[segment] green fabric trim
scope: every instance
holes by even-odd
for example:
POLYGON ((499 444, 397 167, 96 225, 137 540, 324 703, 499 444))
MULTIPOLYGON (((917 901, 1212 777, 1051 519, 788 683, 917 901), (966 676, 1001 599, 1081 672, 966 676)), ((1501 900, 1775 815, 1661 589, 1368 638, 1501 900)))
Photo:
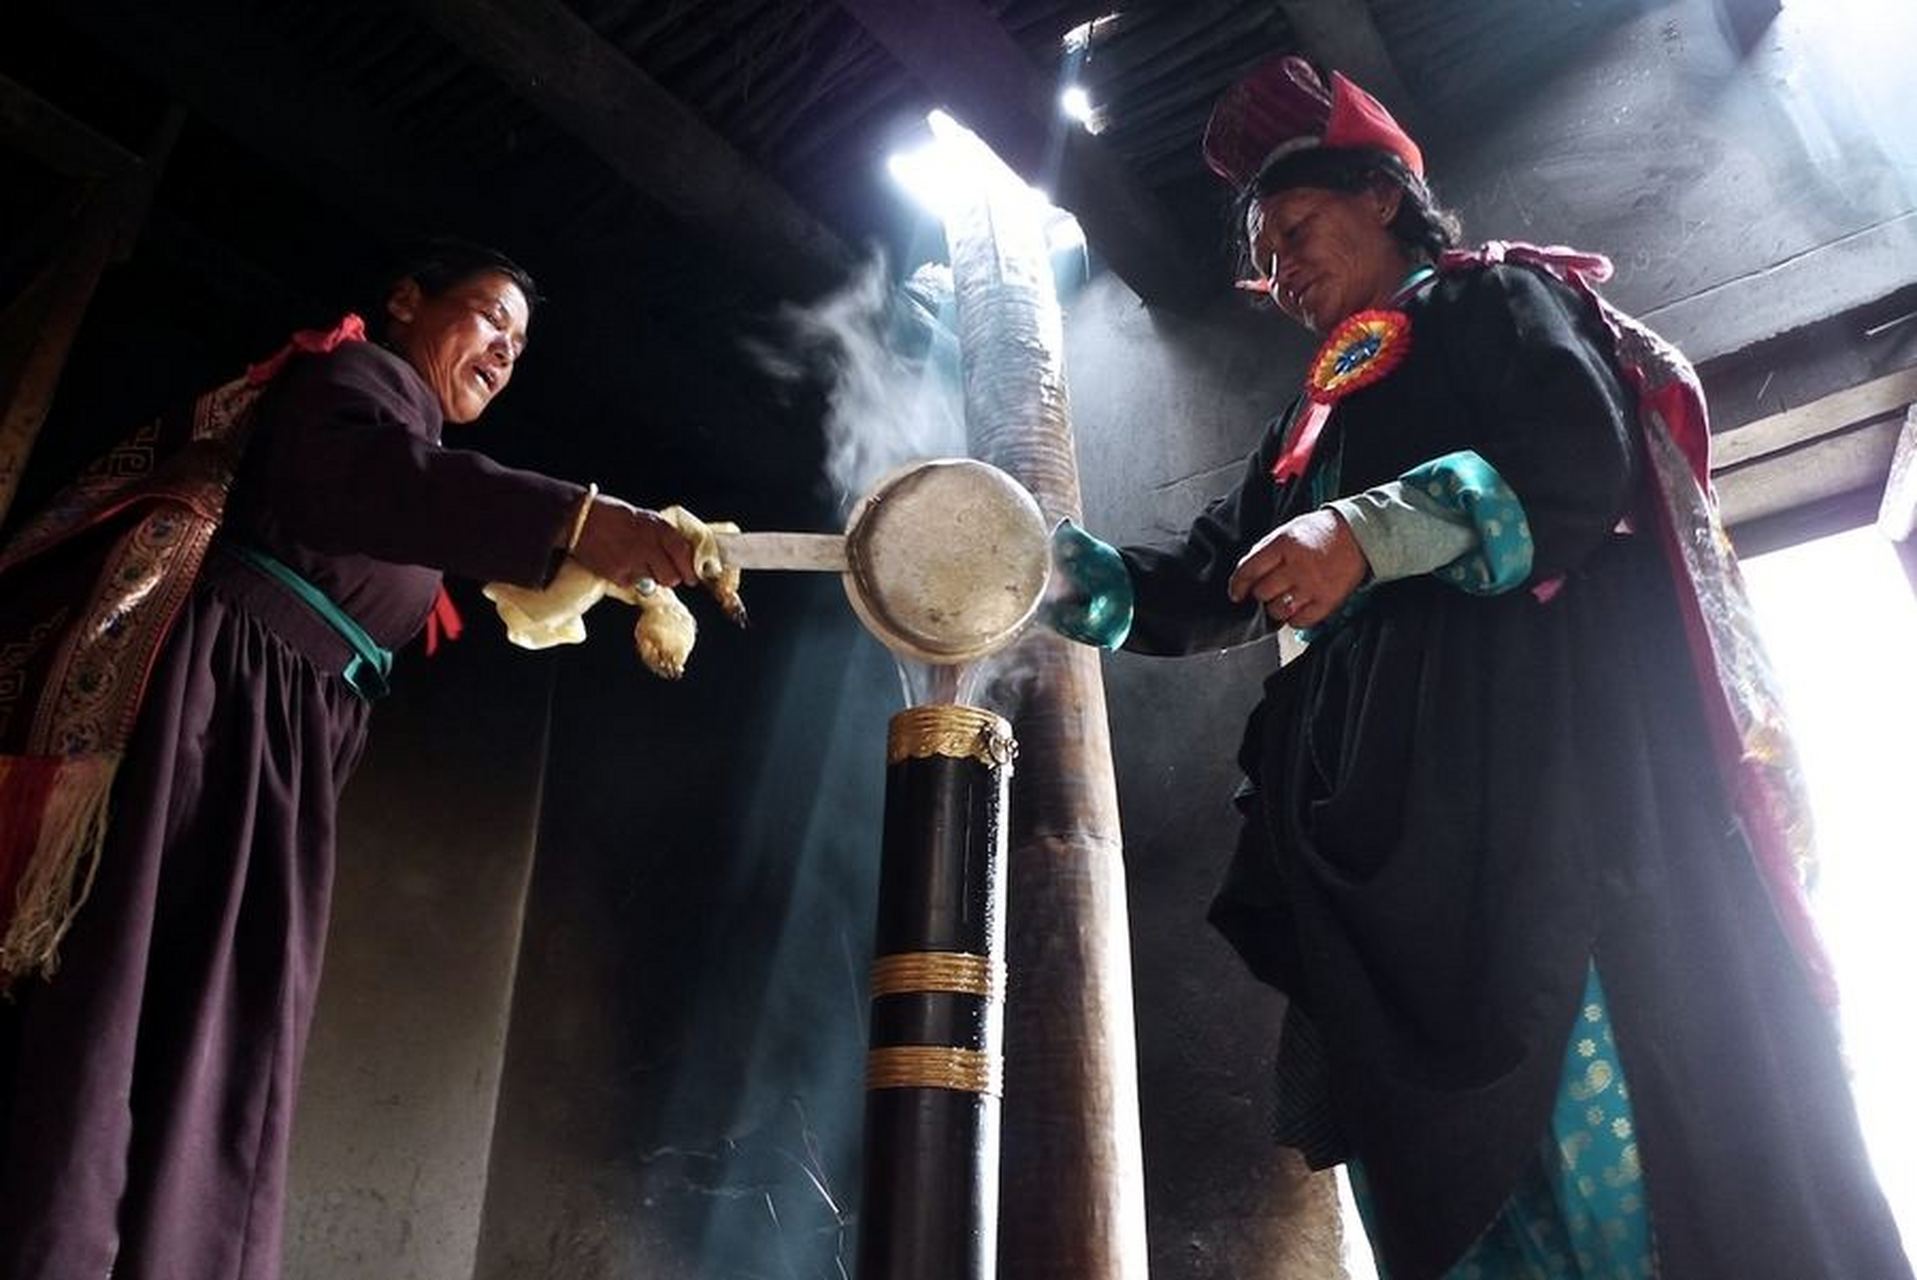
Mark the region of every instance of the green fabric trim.
POLYGON ((1436 268, 1429 264, 1420 264, 1411 270, 1393 293, 1391 305, 1397 305, 1428 282, 1436 278, 1437 272, 1436 268))
POLYGON ((285 563, 263 551, 241 543, 229 541, 224 545, 240 558, 285 586, 343 638, 356 654, 340 675, 362 700, 370 702, 390 692, 389 678, 393 660, 392 652, 376 643, 362 627, 319 588, 285 563))

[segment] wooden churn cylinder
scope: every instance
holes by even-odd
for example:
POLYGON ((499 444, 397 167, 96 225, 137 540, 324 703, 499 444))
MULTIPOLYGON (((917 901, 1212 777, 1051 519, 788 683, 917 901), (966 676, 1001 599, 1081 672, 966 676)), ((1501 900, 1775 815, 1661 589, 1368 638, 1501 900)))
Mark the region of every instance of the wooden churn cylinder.
POLYGON ((910 707, 890 722, 882 856, 871 1004, 858 1265, 860 1280, 985 1280, 995 1274, 1005 964, 1005 815, 1015 744, 1004 718, 977 708, 947 704, 910 707))

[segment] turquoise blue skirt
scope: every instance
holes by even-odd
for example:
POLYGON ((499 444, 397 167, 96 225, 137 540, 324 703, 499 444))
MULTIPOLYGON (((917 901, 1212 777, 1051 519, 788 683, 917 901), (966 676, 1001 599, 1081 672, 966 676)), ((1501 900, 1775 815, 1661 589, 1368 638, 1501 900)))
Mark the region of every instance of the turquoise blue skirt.
MULTIPOLYGON (((1656 1275, 1652 1236, 1629 1093, 1595 965, 1590 969, 1580 1014, 1569 1041, 1552 1121, 1538 1153, 1497 1217, 1462 1259, 1446 1274, 1445 1280, 1645 1280, 1656 1275)), ((1375 1243, 1375 1211, 1358 1162, 1347 1165, 1360 1216, 1375 1243)), ((1390 1280, 1380 1263, 1380 1280, 1390 1280)))

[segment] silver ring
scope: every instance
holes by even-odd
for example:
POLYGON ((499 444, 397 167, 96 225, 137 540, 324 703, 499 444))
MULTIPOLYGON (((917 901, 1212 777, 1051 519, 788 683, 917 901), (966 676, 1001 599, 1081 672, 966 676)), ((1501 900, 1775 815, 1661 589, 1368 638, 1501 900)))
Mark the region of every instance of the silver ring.
POLYGON ((657 582, 649 576, 638 579, 633 586, 636 593, 642 597, 650 597, 657 589, 657 582))
POLYGON ((1294 595, 1290 592, 1281 593, 1280 600, 1280 604, 1284 609, 1289 610, 1293 607, 1294 601, 1294 595))

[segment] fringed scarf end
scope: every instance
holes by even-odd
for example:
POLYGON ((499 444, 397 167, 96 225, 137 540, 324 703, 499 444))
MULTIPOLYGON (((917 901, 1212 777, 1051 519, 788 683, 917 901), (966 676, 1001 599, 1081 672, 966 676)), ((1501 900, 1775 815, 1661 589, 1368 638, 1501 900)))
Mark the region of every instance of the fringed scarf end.
POLYGON ((0 756, 0 885, 0 991, 8 990, 19 977, 34 973, 49 978, 58 967, 58 947, 91 888, 107 832, 111 792, 122 757, 117 752, 65 756, 0 756))

